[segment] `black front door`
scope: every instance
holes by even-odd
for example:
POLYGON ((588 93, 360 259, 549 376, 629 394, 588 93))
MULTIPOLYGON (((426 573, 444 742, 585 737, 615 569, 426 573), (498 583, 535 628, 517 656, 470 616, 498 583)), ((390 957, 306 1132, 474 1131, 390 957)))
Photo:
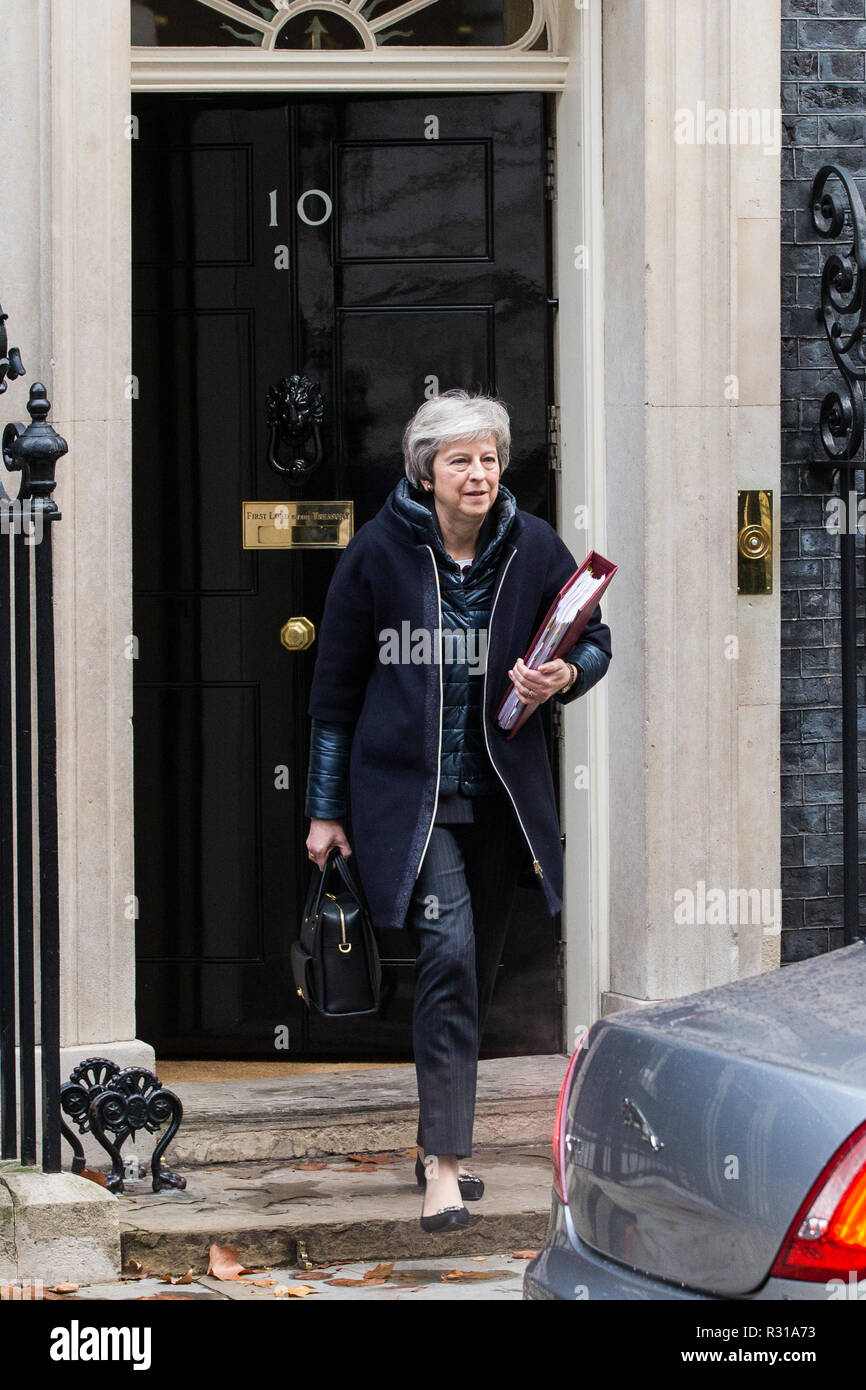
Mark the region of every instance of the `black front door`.
MULTIPOLYGON (((544 103, 539 95, 433 96, 381 99, 139 96, 134 102, 138 125, 133 158, 134 298, 134 698, 138 1031, 164 1056, 411 1056, 412 959, 402 932, 385 937, 386 1003, 381 1018, 334 1022, 308 1016, 293 989, 288 962, 308 878, 303 807, 308 742, 307 697, 316 648, 288 650, 280 636, 288 619, 303 616, 317 628, 338 550, 242 548, 242 502, 353 501, 355 529, 372 516, 402 473, 400 438, 405 421, 425 396, 454 386, 496 391, 512 409, 515 453, 506 480, 523 508, 547 517, 548 307, 544 103), (269 388, 295 373, 318 385, 324 402, 320 465, 302 484, 271 466, 266 406, 269 388)), ((554 966, 558 931, 529 875, 521 889, 484 1049, 505 1053, 551 1052, 561 1046, 554 966)))

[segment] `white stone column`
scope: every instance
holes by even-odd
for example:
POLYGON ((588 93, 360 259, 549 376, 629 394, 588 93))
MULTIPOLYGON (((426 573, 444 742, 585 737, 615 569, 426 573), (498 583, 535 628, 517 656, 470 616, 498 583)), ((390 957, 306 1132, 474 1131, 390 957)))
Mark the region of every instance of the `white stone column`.
POLYGON ((606 432, 608 553, 621 564, 609 600, 615 655, 607 678, 610 725, 610 981, 603 1009, 679 995, 749 974, 778 962, 778 932, 760 922, 676 923, 678 891, 723 890, 762 889, 771 897, 779 882, 779 624, 778 559, 773 595, 750 598, 737 596, 736 535, 738 486, 773 488, 778 542, 779 452, 779 151, 726 134, 711 144, 712 111, 755 107, 770 133, 779 101, 780 0, 603 0, 606 432))
POLYGON ((50 276, 53 421, 69 443, 69 456, 60 463, 57 497, 63 516, 55 529, 61 929, 62 935, 62 1037, 65 1067, 84 1055, 105 1053, 122 1064, 153 1065, 153 1049, 135 1039, 135 921, 130 909, 133 894, 132 665, 125 641, 132 632, 131 497, 131 422, 125 382, 130 370, 130 263, 129 6, 116 0, 50 0, 50 54, 44 54, 44 71, 50 74, 50 209, 43 209, 43 226, 51 256, 42 273, 50 276))
MULTIPOLYGON (((26 402, 31 381, 41 379, 50 385, 49 343, 50 297, 45 285, 46 262, 50 267, 47 210, 49 167, 46 149, 49 112, 46 50, 49 32, 48 0, 36 0, 23 6, 18 0, 0 0, 0 32, 3 36, 5 128, 0 146, 0 167, 3 177, 3 212, 0 221, 0 302, 8 316, 9 344, 20 348, 27 375, 8 386, 0 401, 0 420, 26 420, 26 402)), ((6 491, 17 494, 18 480, 3 469, 6 491)))
MULTIPOLYGON (((559 531, 579 563, 592 547, 613 558, 606 527, 607 506, 605 451, 604 360, 605 309, 603 179, 602 6, 595 0, 583 10, 563 5, 560 14, 560 52, 569 56, 568 82, 556 105, 556 198, 554 206, 554 261, 557 298, 556 377, 560 419, 559 531)), ((565 837, 565 880, 562 930, 565 941, 565 1040, 568 1051, 573 1047, 576 1027, 589 1025, 598 1015, 600 995, 607 988, 610 862, 609 822, 610 814, 608 705, 609 677, 564 710, 560 785, 561 819, 565 837)), ((603 617, 611 623, 614 660, 611 670, 617 670, 628 639, 622 633, 614 586, 602 603, 603 617)))

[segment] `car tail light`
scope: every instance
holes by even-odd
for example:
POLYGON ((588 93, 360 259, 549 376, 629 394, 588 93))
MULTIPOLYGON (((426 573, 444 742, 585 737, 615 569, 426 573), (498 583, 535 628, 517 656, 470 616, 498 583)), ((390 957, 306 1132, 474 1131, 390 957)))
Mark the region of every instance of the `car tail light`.
POLYGON ((565 1191, 566 1187, 565 1164, 568 1155, 565 1144, 565 1134, 569 1095, 577 1062, 581 1054, 588 1030, 586 1030, 578 1042, 572 1055, 560 1090, 555 1117, 553 1136, 553 1189, 563 1204, 566 1200, 565 1191))
POLYGON ((837 1151, 825 1167, 800 1209, 784 1241, 771 1272, 775 1277, 822 1282, 832 1277, 847 1279, 853 1274, 858 1280, 866 1275, 866 1122, 837 1151))

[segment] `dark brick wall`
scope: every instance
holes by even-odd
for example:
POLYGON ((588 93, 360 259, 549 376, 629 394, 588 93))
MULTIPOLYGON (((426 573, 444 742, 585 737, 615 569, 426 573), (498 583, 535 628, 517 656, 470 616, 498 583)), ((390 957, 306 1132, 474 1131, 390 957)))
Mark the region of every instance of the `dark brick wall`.
MULTIPOLYGON (((782 468, 781 529, 782 677, 781 686, 783 963, 811 956, 842 945, 841 660, 839 617, 839 537, 823 525, 825 498, 850 487, 863 495, 864 475, 858 470, 840 483, 808 466, 822 454, 814 432, 822 397, 840 381, 814 311, 820 300, 820 273, 828 251, 812 232, 808 201, 813 174, 827 160, 843 164, 866 181, 866 0, 782 0, 782 468)), ((866 829, 866 777, 860 777, 860 829, 866 829)), ((860 734, 866 733, 860 676, 860 734)), ((859 767, 866 770, 866 744, 858 748, 859 767)))

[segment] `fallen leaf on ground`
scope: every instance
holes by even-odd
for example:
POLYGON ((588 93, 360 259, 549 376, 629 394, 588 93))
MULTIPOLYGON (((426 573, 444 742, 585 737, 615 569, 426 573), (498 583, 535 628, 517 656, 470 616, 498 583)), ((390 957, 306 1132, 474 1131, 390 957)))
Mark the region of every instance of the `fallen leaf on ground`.
POLYGON ((512 1252, 512 1257, 514 1258, 529 1259, 534 1258, 539 1254, 538 1250, 519 1250, 512 1252))
POLYGON ((185 1285, 194 1282, 194 1276, 191 1268, 186 1273, 181 1276, 160 1276, 160 1282, 175 1285, 185 1285))
POLYGON ((326 1278, 328 1283, 336 1286, 361 1287, 386 1283, 393 1275, 395 1260, 393 1259, 389 1262, 381 1262, 372 1269, 366 1272, 359 1278, 326 1278))
POLYGON ((309 1161, 300 1163, 294 1166, 294 1171, 318 1171, 326 1169, 329 1166, 325 1163, 309 1161))
POLYGON ((222 1281, 237 1280, 240 1273, 250 1273, 259 1272, 251 1270, 241 1262, 237 1252, 230 1246, 219 1246, 212 1243, 209 1253, 209 1262, 207 1274, 222 1281))
POLYGON ((132 1279, 139 1279, 145 1277, 142 1265, 131 1256, 125 1263, 122 1268, 122 1276, 132 1279))
POLYGON ((80 1288, 77 1284, 66 1281, 48 1287, 50 1292, 60 1294, 66 1294, 75 1292, 80 1288))
POLYGON ((276 1285, 278 1281, 271 1278, 264 1279, 239 1279, 239 1282, 254 1287, 268 1287, 276 1285))
POLYGON ((497 1271, 466 1271, 456 1269, 444 1271, 441 1276, 441 1280, 445 1282, 456 1282, 482 1280, 493 1279, 497 1277, 497 1271))
POLYGON ((380 1263, 373 1269, 364 1274, 363 1278, 367 1281, 374 1279, 390 1277, 393 1272, 395 1261, 394 1259, 387 1263, 380 1263))
POLYGON ((106 1175, 100 1171, 85 1168, 77 1175, 94 1182, 103 1187, 107 1187, 106 1175))
POLYGON ((346 1159, 359 1164, 376 1166, 377 1165, 394 1165, 398 1160, 387 1151, 375 1154, 362 1154, 358 1153, 343 1155, 346 1159))
POLYGON ((334 1286, 357 1287, 370 1287, 376 1285, 381 1285, 389 1282, 384 1278, 371 1278, 366 1277, 360 1279, 342 1278, 333 1278, 325 1281, 334 1286))
POLYGON ((485 1255, 479 1255, 470 1258, 474 1261, 482 1261, 488 1259, 489 1257, 485 1255))
POLYGON ((310 1285, 304 1284, 297 1284, 299 1285, 285 1286, 285 1296, 303 1298, 318 1291, 310 1285))
POLYGON ((318 1271, 306 1271, 295 1273, 291 1276, 295 1279, 316 1280, 326 1280, 329 1276, 328 1271, 323 1269, 318 1271))

